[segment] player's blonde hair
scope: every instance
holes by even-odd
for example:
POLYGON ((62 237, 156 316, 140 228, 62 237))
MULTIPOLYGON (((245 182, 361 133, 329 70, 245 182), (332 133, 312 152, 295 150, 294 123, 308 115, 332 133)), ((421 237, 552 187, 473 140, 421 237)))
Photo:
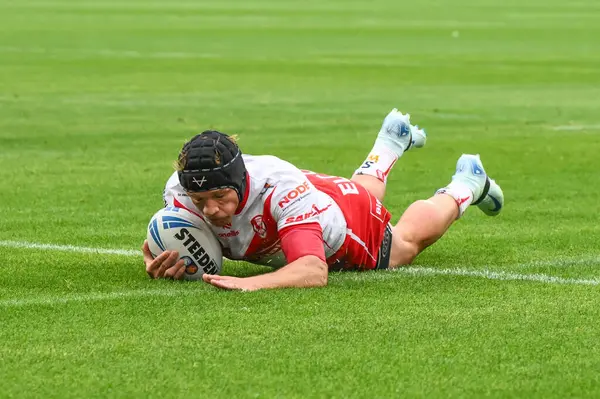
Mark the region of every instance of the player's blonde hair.
MULTIPOLYGON (((179 154, 177 159, 173 162, 173 166, 176 171, 180 172, 184 170, 186 166, 186 153, 182 150, 179 154)), ((238 135, 232 135, 225 137, 232 143, 237 145, 238 141, 238 135)), ((220 156, 216 151, 215 153, 215 162, 216 164, 220 164, 220 156)))

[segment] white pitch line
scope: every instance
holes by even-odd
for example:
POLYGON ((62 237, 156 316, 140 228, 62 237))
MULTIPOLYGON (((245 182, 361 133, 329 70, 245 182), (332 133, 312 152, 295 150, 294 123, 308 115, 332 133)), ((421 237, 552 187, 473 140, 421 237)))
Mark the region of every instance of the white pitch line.
MULTIPOLYGON (((369 273, 356 273, 350 275, 352 279, 363 279, 368 280, 389 278, 393 274, 401 274, 419 276, 444 275, 449 276, 459 276, 483 278, 495 280, 529 281, 550 284, 588 285, 595 286, 600 285, 600 278, 581 279, 577 278, 566 278, 540 274, 524 274, 499 271, 466 269, 460 266, 440 269, 432 267, 423 266, 419 267, 406 267, 387 272, 369 273)), ((75 294, 63 296, 47 296, 35 298, 17 298, 0 300, 0 307, 16 307, 30 305, 49 305, 62 304, 74 302, 99 301, 126 298, 153 296, 169 296, 190 295, 198 291, 189 291, 158 289, 142 289, 115 292, 84 294, 75 294)), ((43 244, 23 241, 9 241, 0 241, 0 246, 16 248, 21 248, 62 251, 84 253, 105 254, 125 256, 141 256, 141 251, 121 249, 108 249, 65 245, 43 244)), ((510 268, 532 266, 565 266, 571 264, 600 263, 600 255, 589 255, 589 256, 570 259, 558 259, 551 261, 544 261, 518 264, 505 266, 510 268)))
MULTIPOLYGON (((0 240, 0 247, 24 248, 28 249, 49 250, 84 253, 104 254, 126 256, 142 256, 142 251, 126 249, 115 249, 77 246, 69 245, 64 245, 37 243, 24 241, 0 240)), ((552 260, 533 261, 524 263, 505 265, 508 267, 520 268, 531 267, 544 267, 548 266, 565 267, 574 265, 591 264, 600 263, 600 254, 586 254, 585 256, 566 258, 559 258, 552 260)), ((450 270, 459 269, 463 267, 462 265, 452 265, 450 270)), ((439 270, 434 268, 431 269, 439 270)))
POLYGON ((0 247, 24 248, 29 249, 52 250, 59 251, 83 253, 104 254, 127 256, 141 256, 142 252, 140 251, 123 249, 111 249, 86 247, 67 245, 42 244, 23 241, 14 241, 9 240, 5 241, 0 241, 0 247))
MULTIPOLYGON (((408 267, 390 271, 385 271, 370 273, 358 273, 350 274, 350 278, 364 280, 384 280, 395 274, 402 274, 416 276, 428 276, 435 275, 477 277, 493 280, 505 280, 530 281, 551 284, 582 285, 589 285, 596 286, 600 285, 600 279, 584 279, 564 278, 538 274, 521 274, 484 270, 480 271, 457 268, 453 269, 438 269, 427 267, 408 267)), ((153 297, 159 296, 172 297, 179 297, 183 295, 194 295, 201 291, 193 290, 157 289, 139 289, 135 290, 85 294, 74 294, 62 296, 46 296, 34 298, 17 298, 0 300, 0 307, 9 308, 37 305, 57 305, 78 302, 84 302, 101 301, 128 298, 153 297)))

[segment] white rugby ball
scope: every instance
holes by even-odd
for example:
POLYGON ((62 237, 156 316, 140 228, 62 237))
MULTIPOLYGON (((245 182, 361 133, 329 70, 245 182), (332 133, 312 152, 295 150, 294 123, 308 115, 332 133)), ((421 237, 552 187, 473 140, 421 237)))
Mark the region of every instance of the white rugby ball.
POLYGON ((214 234, 204 220, 198 216, 184 209, 175 207, 166 207, 155 213, 148 226, 147 239, 150 251, 154 258, 166 250, 177 250, 180 258, 184 260, 186 269, 183 277, 187 280, 199 280, 204 273, 213 274, 219 274, 222 266, 222 253, 220 244, 214 234))

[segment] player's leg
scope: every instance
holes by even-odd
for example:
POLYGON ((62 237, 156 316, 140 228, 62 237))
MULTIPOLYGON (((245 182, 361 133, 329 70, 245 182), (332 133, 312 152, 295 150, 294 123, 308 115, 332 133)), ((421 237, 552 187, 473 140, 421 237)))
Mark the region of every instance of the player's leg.
POLYGON ((385 194, 387 177, 396 161, 402 156, 404 152, 413 147, 418 148, 424 146, 426 141, 426 135, 424 131, 416 126, 410 125, 410 115, 404 115, 395 108, 385 118, 379 133, 372 149, 363 163, 355 172, 351 180, 362 185, 374 196, 380 200, 382 200, 385 194))
POLYGON ((437 241, 448 229, 465 211, 469 205, 476 205, 488 215, 498 215, 503 205, 504 199, 502 191, 498 185, 487 176, 478 155, 462 155, 457 162, 456 172, 448 186, 438 190, 433 197, 413 203, 404 213, 393 230, 392 246, 389 265, 390 268, 410 264, 417 255, 430 245, 437 241))

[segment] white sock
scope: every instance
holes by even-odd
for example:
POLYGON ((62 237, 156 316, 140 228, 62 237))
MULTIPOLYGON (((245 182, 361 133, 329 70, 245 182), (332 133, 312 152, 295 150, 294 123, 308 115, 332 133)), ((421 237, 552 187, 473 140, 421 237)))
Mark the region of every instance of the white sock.
POLYGON ((376 147, 384 148, 395 153, 398 158, 402 156, 406 149, 399 141, 395 140, 388 135, 390 134, 380 132, 377 137, 374 145, 373 149, 378 148, 376 147))
POLYGON ((385 183, 390 172, 393 166, 399 157, 396 152, 392 150, 378 138, 375 143, 373 148, 364 162, 355 172, 356 175, 370 175, 375 177, 385 183))
POLYGON ((436 191, 436 194, 446 194, 451 196, 456 202, 459 208, 459 214, 458 219, 462 216, 468 206, 474 201, 472 189, 469 186, 462 182, 457 180, 454 180, 447 186, 436 191))

